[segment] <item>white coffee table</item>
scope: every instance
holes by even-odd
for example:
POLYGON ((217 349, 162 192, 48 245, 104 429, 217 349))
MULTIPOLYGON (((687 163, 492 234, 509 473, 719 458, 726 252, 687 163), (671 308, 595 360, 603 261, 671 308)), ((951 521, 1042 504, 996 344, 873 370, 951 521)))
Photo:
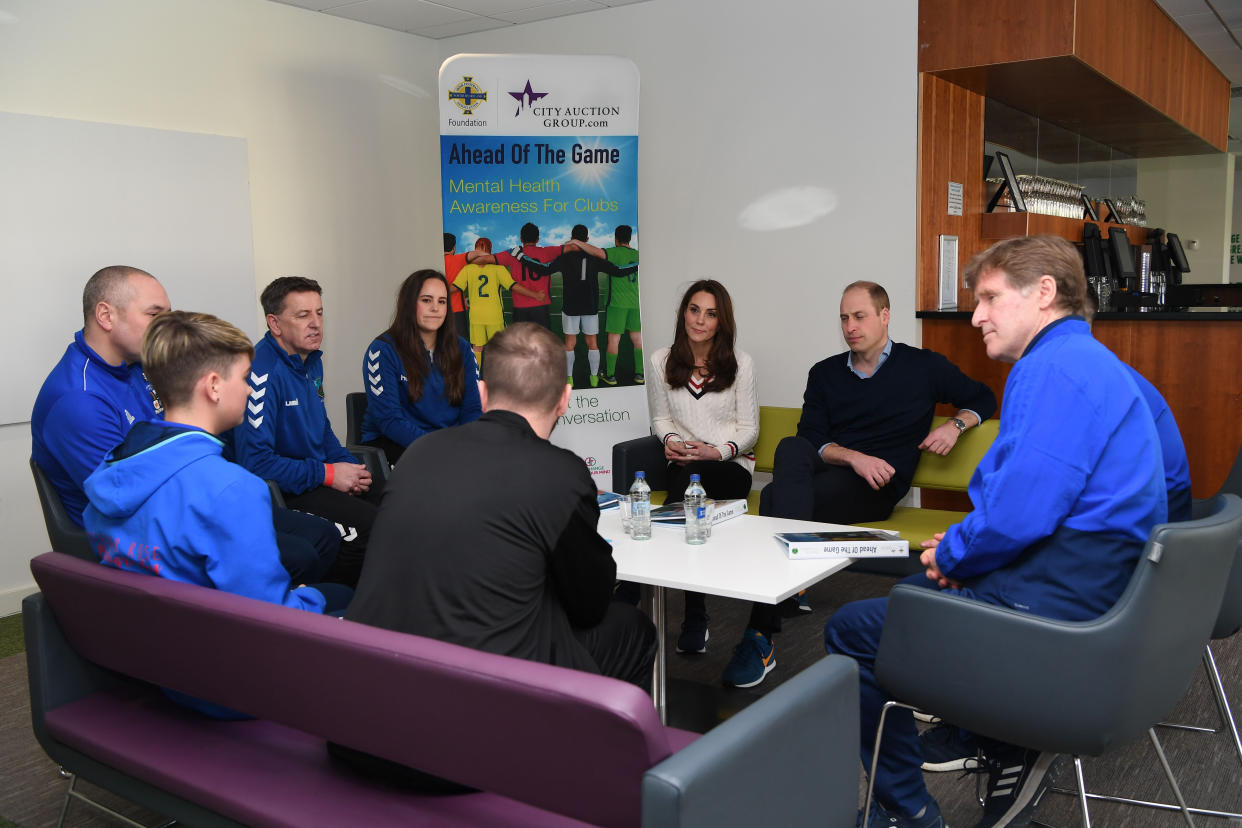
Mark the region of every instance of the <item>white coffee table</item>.
POLYGON ((665 631, 664 588, 672 588, 771 604, 778 603, 849 565, 848 559, 789 560, 773 534, 779 532, 829 531, 850 528, 839 525, 759 516, 746 514, 714 526, 711 537, 705 545, 695 546, 685 544, 683 527, 653 525, 651 540, 635 541, 623 532, 619 510, 611 509, 601 515, 598 532, 612 544, 618 579, 653 585, 652 617, 657 629, 658 648, 653 675, 653 698, 662 721, 666 721, 665 631))

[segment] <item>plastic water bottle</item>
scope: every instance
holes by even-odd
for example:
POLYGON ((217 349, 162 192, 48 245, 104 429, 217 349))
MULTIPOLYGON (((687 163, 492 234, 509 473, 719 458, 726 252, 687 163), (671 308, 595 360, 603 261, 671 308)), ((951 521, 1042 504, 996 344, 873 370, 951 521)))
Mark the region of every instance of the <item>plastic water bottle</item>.
POLYGON ((650 502, 651 490, 646 480, 645 471, 637 471, 629 493, 631 505, 631 537, 635 540, 647 540, 651 538, 651 523, 650 502))
POLYGON ((706 493, 700 481, 700 474, 691 474, 690 483, 684 494, 683 505, 685 516, 685 538, 687 543, 697 545, 705 543, 708 537, 709 518, 706 513, 706 493))

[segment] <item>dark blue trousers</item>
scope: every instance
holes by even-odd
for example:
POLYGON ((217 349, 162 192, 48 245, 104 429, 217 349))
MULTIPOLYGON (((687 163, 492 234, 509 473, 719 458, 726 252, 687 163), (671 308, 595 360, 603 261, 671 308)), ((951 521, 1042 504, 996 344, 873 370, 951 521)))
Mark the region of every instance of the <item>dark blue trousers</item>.
MULTIPOLYGON (((874 667, 887 607, 887 597, 853 602, 839 609, 826 624, 824 633, 826 652, 847 655, 858 663, 860 684, 860 753, 864 769, 870 769, 875 735, 883 705, 892 698, 876 681, 874 667)), ((888 714, 874 783, 875 795, 885 807, 904 815, 916 814, 931 798, 925 785, 921 768, 923 758, 913 717, 907 708, 893 708, 888 714)), ((921 572, 903 579, 900 583, 936 588, 935 584, 921 572)))

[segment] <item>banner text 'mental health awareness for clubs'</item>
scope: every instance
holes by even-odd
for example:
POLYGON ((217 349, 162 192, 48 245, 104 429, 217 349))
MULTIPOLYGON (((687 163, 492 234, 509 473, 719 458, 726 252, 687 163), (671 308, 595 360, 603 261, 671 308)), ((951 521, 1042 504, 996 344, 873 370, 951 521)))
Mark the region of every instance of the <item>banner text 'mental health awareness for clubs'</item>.
POLYGON ((639 309, 639 230, 637 216, 638 72, 629 60, 606 56, 456 55, 445 62, 440 69, 441 164, 444 232, 453 236, 454 250, 446 250, 446 275, 472 302, 469 311, 471 344, 479 345, 503 326, 524 319, 546 324, 566 345, 566 373, 575 390, 550 439, 584 458, 599 490, 612 489, 611 445, 649 433, 639 309), (462 265, 461 255, 473 250, 491 254, 496 263, 462 265))

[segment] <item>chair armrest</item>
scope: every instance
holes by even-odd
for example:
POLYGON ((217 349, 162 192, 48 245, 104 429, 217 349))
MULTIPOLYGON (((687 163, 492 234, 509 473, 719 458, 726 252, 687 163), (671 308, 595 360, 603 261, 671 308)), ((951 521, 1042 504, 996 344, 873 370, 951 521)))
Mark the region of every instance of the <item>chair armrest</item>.
POLYGON ((662 443, 655 436, 647 436, 614 444, 612 456, 613 468, 613 491, 624 494, 628 491, 636 472, 642 469, 646 474, 648 483, 653 490, 667 490, 667 480, 666 476, 667 464, 662 443))
POLYGON ((346 447, 349 452, 360 459, 366 465, 374 480, 382 482, 387 482, 391 467, 383 450, 377 447, 365 445, 350 445, 346 447))
POLYGON ((276 481, 270 479, 265 481, 267 484, 273 508, 287 508, 282 491, 276 481))
MULTIPOLYGON (((915 705, 981 735, 1030 748, 1097 756, 1106 750, 1097 712, 1126 705, 1126 701, 1115 697, 1116 686, 1142 687, 1144 675, 1117 676, 1117 670, 1127 668, 1117 656, 1118 642, 1109 633, 1134 586, 1134 582, 1110 612, 1090 621, 1070 622, 1039 617, 928 588, 898 584, 890 594, 875 670, 878 682, 891 698, 915 705), (1066 686, 1072 676, 1073 698, 1066 697, 1066 686)), ((1135 737, 1151 723, 1136 730, 1135 737)))
POLYGON ((35 593, 22 600, 22 620, 26 651, 32 722, 35 735, 40 744, 51 754, 55 740, 48 734, 44 717, 51 710, 99 691, 113 688, 123 683, 115 674, 98 667, 81 657, 67 641, 42 593, 35 593))
POLYGON ((857 665, 845 656, 826 657, 644 774, 642 785, 642 825, 646 828, 705 828, 723 825, 791 825, 806 822, 809 814, 817 825, 854 826, 857 812, 859 699, 857 665))

